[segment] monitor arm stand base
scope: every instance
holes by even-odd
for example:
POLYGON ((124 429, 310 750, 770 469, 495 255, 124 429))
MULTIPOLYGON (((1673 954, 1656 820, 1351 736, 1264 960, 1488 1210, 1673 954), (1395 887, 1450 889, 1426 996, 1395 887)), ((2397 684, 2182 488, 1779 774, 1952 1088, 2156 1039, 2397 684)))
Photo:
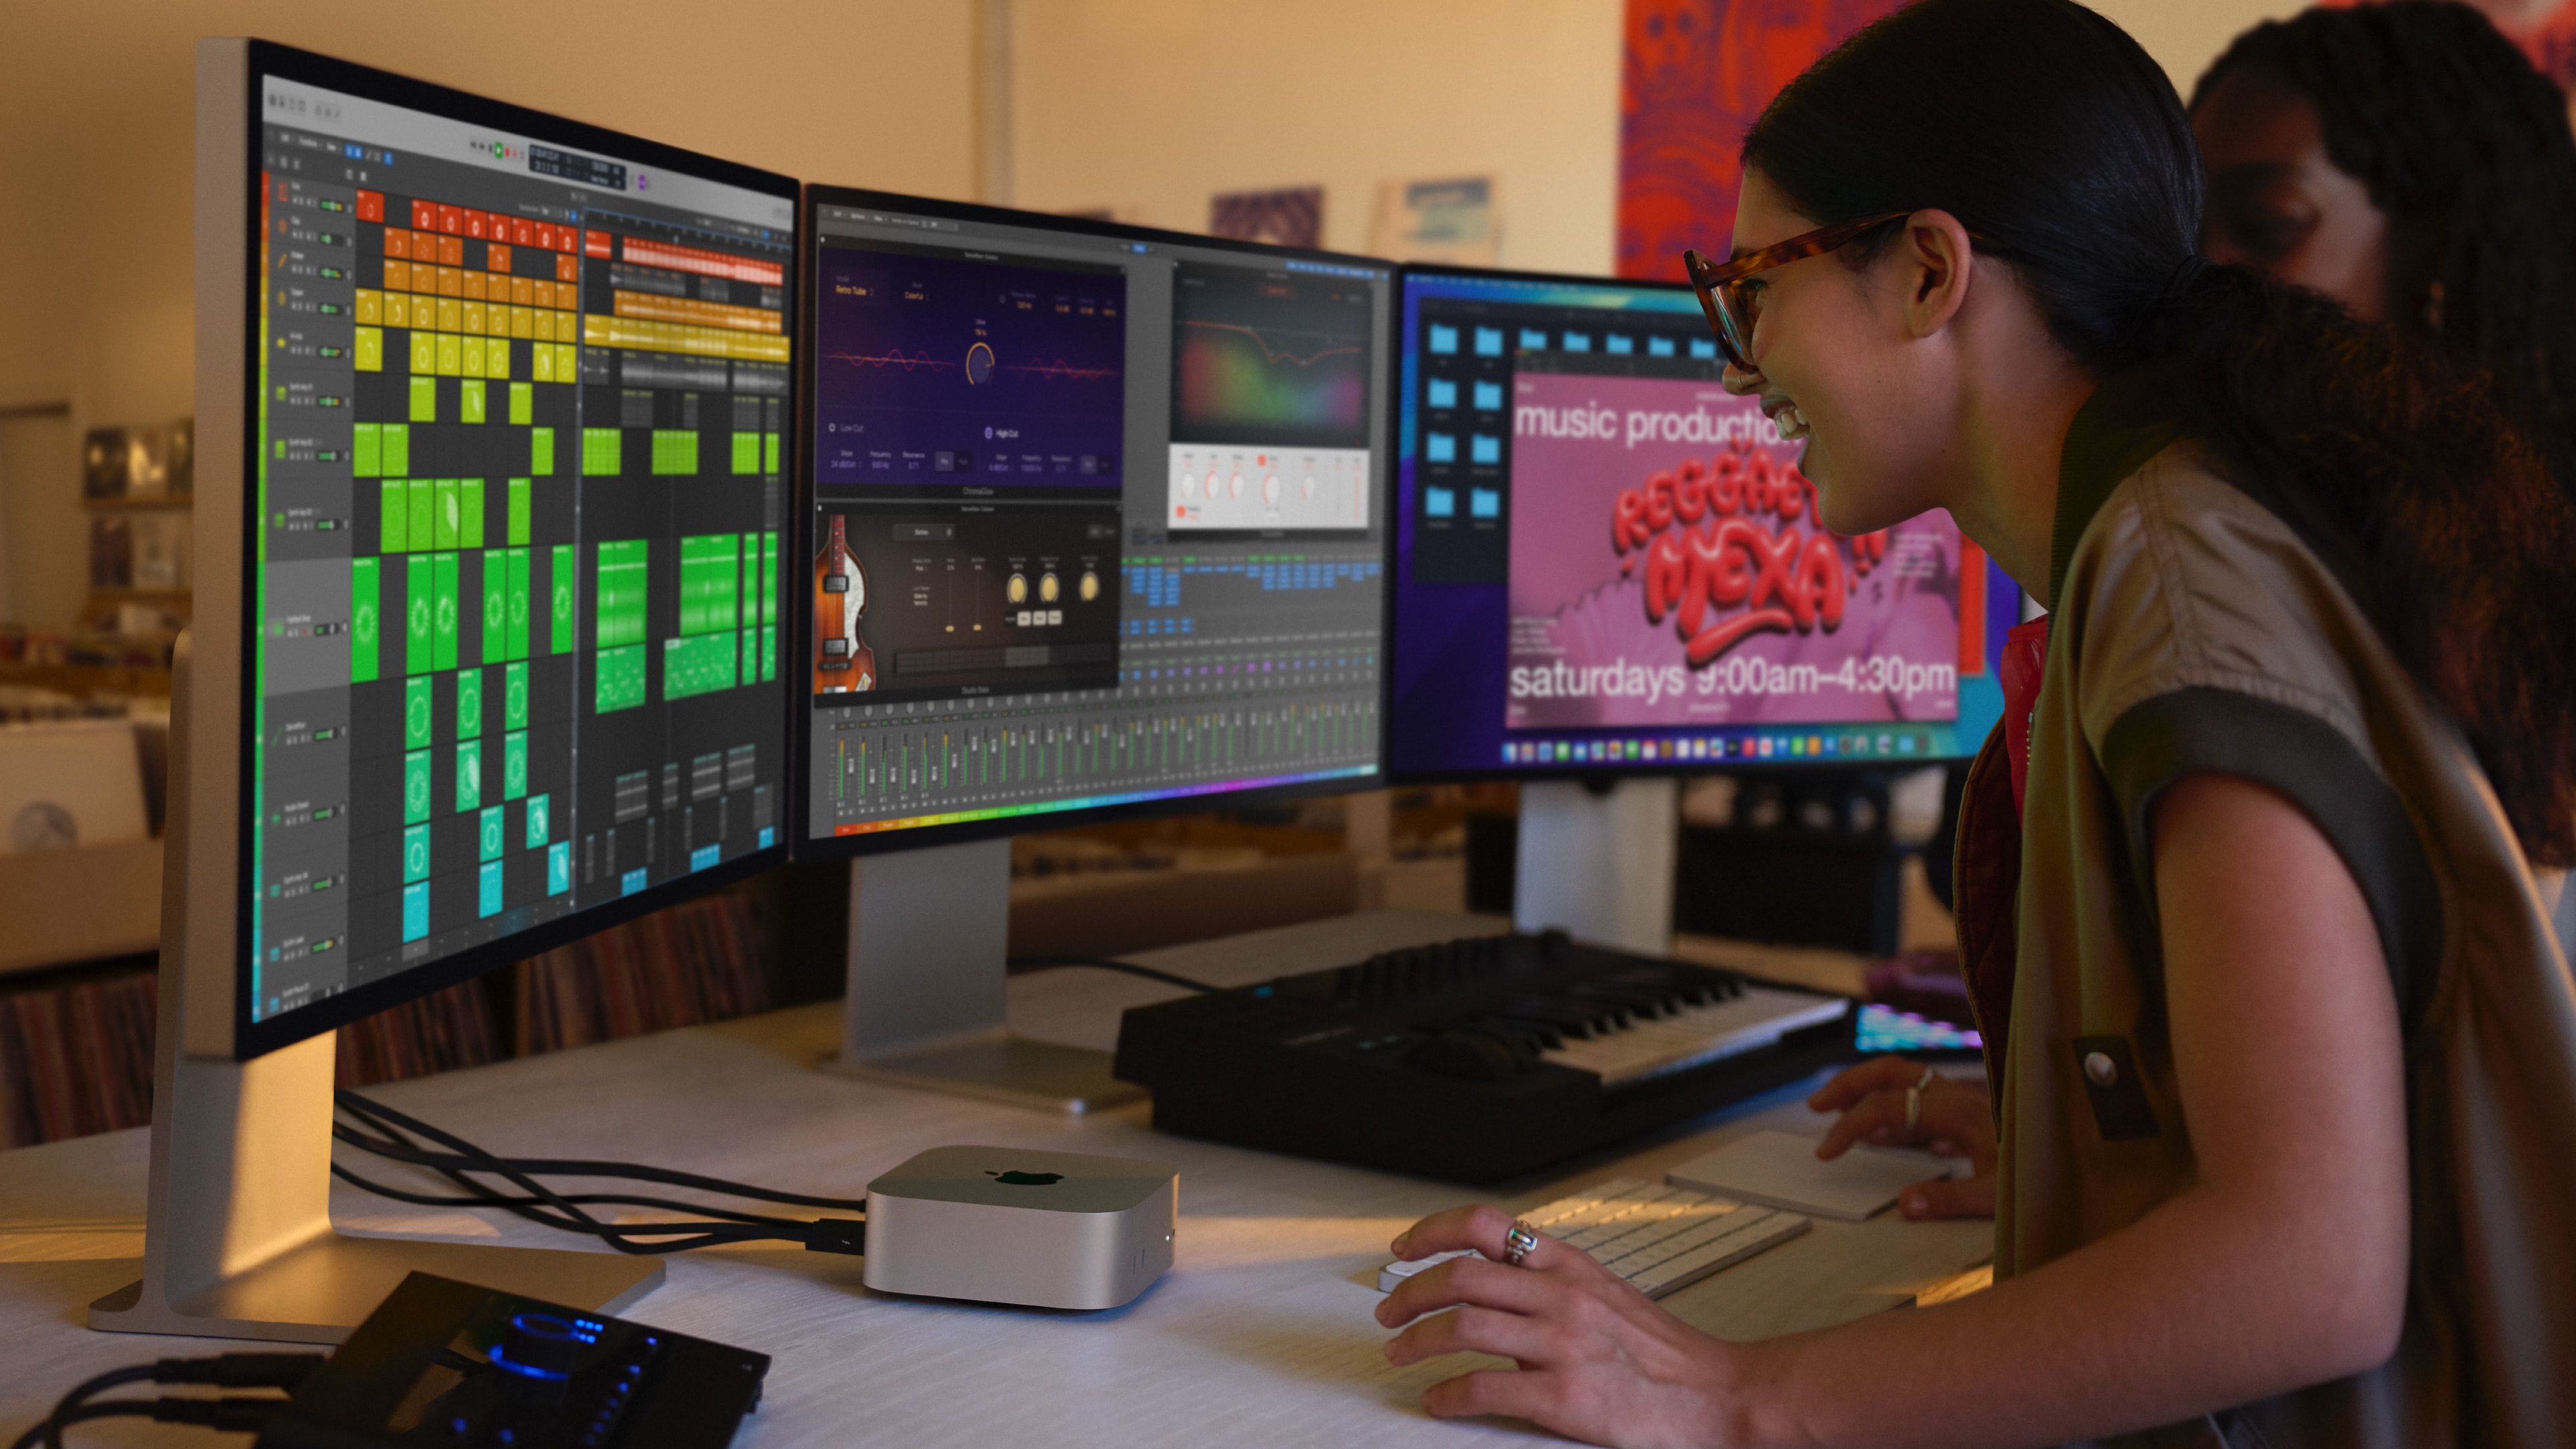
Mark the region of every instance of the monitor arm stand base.
POLYGON ((1007 1027, 1008 840, 997 839, 855 859, 851 867, 848 979, 841 1051, 821 1066, 837 1074, 1076 1116, 1143 1098, 1145 1089, 1112 1077, 1109 1053, 1016 1036, 1007 1027))
POLYGON ((1589 782, 1553 781, 1526 783, 1521 789, 1515 885, 1515 926, 1526 933, 1557 928, 1580 940, 1609 949, 1659 957, 1671 954, 1679 821, 1677 781, 1672 777, 1623 778, 1602 791, 1589 782))
MULTIPOLYGON (((246 1063, 190 1057, 184 1049, 182 1024, 190 973, 185 965, 189 651, 185 638, 176 652, 164 901, 143 1278, 92 1303, 86 1321, 97 1330, 327 1344, 342 1342, 413 1269, 582 1308, 616 1312, 663 1280, 662 1261, 610 1252, 526 1248, 339 1234, 331 1227, 329 1177, 336 1034, 326 1032, 246 1063)), ((212 972, 202 979, 229 986, 231 972, 212 972)))
POLYGON ((338 1233, 330 1225, 328 1173, 335 1034, 326 1033, 247 1063, 177 1060, 167 1044, 159 1047, 143 1278, 93 1302, 86 1321, 97 1330, 323 1344, 339 1344, 413 1270, 582 1308, 616 1313, 663 1281, 663 1262, 613 1252, 528 1248, 338 1233))

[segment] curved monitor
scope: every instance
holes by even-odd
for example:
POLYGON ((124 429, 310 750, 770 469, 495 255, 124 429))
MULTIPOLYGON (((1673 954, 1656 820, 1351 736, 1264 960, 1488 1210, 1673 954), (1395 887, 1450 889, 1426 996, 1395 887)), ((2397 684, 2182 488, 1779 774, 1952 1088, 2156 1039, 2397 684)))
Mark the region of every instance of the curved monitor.
POLYGON ((1943 513, 1853 539, 1820 528, 1799 456, 1750 400, 1727 395, 1706 319, 1687 285, 1407 266, 1400 279, 1388 772, 1402 780, 1652 773, 1806 763, 1914 763, 1974 754, 2001 711, 1995 667, 2018 593, 1943 513))
POLYGON ((1371 259, 819 186, 807 191, 806 462, 794 648, 803 773, 799 854, 908 848, 1151 811, 1367 788, 1377 780, 1392 266, 1371 259))
POLYGON ((779 565, 791 498, 782 447, 793 431, 795 185, 790 179, 537 112, 256 41, 202 81, 198 159, 202 561, 187 770, 189 967, 232 967, 231 1020, 190 1020, 192 1053, 252 1056, 777 861, 787 846, 779 565))

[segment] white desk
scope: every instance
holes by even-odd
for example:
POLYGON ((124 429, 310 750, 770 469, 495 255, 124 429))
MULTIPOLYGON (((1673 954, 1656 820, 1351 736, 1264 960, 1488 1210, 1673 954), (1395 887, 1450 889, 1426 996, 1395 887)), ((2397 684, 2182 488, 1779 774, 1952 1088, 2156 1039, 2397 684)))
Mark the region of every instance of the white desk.
MULTIPOLYGON (((853 1198, 875 1174, 934 1144, 995 1143, 1158 1158, 1181 1167, 1177 1267, 1138 1301, 1108 1313, 1074 1314, 879 1297, 861 1287, 859 1260, 782 1247, 674 1255, 667 1282, 627 1311, 640 1320, 772 1354, 765 1401, 736 1442, 747 1449, 795 1445, 979 1445, 1438 1444, 1541 1436, 1517 1423, 1443 1424, 1420 1413, 1417 1394, 1466 1360, 1394 1370, 1383 1362, 1373 1279, 1392 1234, 1420 1216, 1474 1195, 1454 1186, 1156 1135, 1143 1106, 1072 1120, 858 1082, 809 1070, 837 1041, 837 1003, 511 1062, 382 1088, 384 1100, 501 1152, 637 1160, 853 1198)), ((138 1276, 147 1134, 139 1129, 0 1154, 0 1429, 13 1436, 77 1379, 121 1364, 248 1345, 92 1333, 81 1324, 88 1302, 138 1276)), ((1989 1255, 1990 1224, 1913 1224, 1885 1218, 1862 1225, 1831 1224, 1665 1300, 1686 1321, 1744 1339, 1829 1324, 1895 1305, 1989 1255)), ((1136 960, 1201 979, 1234 984, 1495 926, 1424 912, 1380 912, 1150 953, 1136 960)), ((1148 980, 1069 968, 1013 980, 1013 1024, 1027 1034, 1109 1048, 1122 1009, 1179 994, 1148 980)), ((1762 1125, 1814 1130, 1792 1093, 1489 1195, 1516 1208, 1613 1175, 1650 1177, 1730 1134, 1762 1125)), ((396 1205, 334 1183, 335 1210, 343 1227, 564 1247, 576 1240, 511 1217, 396 1205)), ((192 1429, 111 1421, 74 1430, 72 1444, 240 1444, 192 1429)))

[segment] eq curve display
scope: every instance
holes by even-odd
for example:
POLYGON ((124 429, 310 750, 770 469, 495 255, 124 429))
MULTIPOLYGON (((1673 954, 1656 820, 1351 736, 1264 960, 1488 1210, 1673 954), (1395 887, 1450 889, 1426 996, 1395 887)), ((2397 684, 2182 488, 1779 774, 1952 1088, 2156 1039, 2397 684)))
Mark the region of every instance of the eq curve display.
POLYGON ((827 246, 817 281, 821 346, 816 391, 817 476, 820 483, 918 482, 1008 488, 1117 487, 1122 433, 1127 304, 1125 276, 1117 270, 1025 259, 926 253, 890 248, 827 246))

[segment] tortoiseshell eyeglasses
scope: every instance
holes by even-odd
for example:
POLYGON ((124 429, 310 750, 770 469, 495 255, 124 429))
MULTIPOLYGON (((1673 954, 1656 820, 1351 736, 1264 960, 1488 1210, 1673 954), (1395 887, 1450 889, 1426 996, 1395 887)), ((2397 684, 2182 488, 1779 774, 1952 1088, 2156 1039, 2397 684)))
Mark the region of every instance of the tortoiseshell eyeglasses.
POLYGON ((1750 341, 1759 312, 1759 289, 1744 285, 1753 275, 1794 262, 1831 252, 1879 228, 1909 216, 1912 212, 1893 212, 1822 227, 1719 264, 1693 249, 1682 253, 1686 270, 1726 359, 1741 370, 1756 371, 1750 357, 1750 341))

